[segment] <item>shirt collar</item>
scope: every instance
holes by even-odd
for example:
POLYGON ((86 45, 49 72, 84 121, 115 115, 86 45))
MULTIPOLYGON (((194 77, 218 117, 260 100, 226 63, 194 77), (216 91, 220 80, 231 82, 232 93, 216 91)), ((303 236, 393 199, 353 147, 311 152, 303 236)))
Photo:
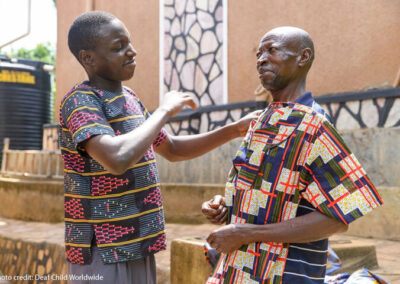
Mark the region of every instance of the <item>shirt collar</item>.
POLYGON ((314 99, 311 92, 307 92, 303 94, 298 98, 296 99, 295 103, 307 106, 312 108, 313 107, 314 99))

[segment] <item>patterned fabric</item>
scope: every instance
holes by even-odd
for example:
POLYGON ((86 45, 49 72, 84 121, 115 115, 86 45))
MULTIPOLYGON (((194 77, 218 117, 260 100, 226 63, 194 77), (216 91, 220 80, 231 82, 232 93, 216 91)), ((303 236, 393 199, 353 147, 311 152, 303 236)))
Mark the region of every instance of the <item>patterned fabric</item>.
POLYGON ((342 268, 342 263, 341 261, 335 252, 331 247, 328 247, 327 256, 328 254, 326 269, 326 275, 332 275, 337 271, 342 268))
MULTIPOLYGON (((306 278, 304 277, 322 278, 326 274, 325 270, 328 270, 328 265, 327 261, 329 252, 328 239, 324 239, 306 243, 290 243, 285 265, 285 270, 283 275, 282 282, 286 283, 290 282, 297 283, 315 283, 315 280, 306 278)), ((312 96, 311 92, 307 92, 295 101, 298 104, 308 106, 318 113, 322 115, 331 123, 331 119, 321 106, 316 102, 312 96)), ((299 203, 296 216, 302 216, 313 212, 317 210, 306 198, 302 198, 299 203)))
POLYGON ((366 284, 390 284, 387 281, 365 268, 362 268, 350 274, 346 273, 337 274, 339 275, 329 276, 327 275, 325 279, 324 284, 361 284, 359 283, 366 284))
MULTIPOLYGON (((235 224, 266 224, 280 222, 296 217, 300 202, 303 198, 312 206, 324 214, 346 224, 351 222, 382 204, 381 199, 365 172, 326 117, 316 112, 313 108, 297 103, 271 103, 247 133, 235 157, 225 190, 226 203, 229 210, 229 222, 235 224)), ((292 246, 286 243, 261 242, 243 245, 240 249, 222 257, 208 283, 323 283, 326 263, 326 245, 325 250, 310 243, 308 248, 292 246), (325 257, 322 263, 311 262, 312 266, 303 266, 310 253, 323 253, 325 257), (291 257, 296 256, 298 265, 289 268, 285 265, 291 252, 291 257)))
MULTIPOLYGON (((123 174, 116 176, 110 173, 94 160, 90 158, 81 146, 82 142, 96 135, 104 134, 115 136, 129 132, 142 124, 150 115, 139 99, 132 90, 125 88, 122 93, 114 93, 104 90, 94 89, 85 82, 74 87, 70 92, 66 94, 61 104, 60 117, 60 145, 65 167, 65 235, 66 257, 71 263, 88 264, 91 259, 91 243, 95 240, 104 263, 112 263, 138 259, 166 248, 165 229, 161 194, 154 154, 153 146, 149 148, 143 157, 123 174)), ((166 139, 167 135, 164 128, 155 140, 155 144, 159 145, 166 139)))

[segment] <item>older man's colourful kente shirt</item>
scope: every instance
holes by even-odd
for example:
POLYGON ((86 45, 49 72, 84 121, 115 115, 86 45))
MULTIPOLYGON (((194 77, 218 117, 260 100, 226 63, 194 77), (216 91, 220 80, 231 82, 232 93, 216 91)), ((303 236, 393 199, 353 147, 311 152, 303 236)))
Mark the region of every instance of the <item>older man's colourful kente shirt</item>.
MULTIPOLYGON (((271 103, 248 132, 235 156, 225 191, 226 204, 229 210, 229 222, 233 224, 267 224, 281 222, 316 210, 343 223, 347 224, 364 215, 382 204, 382 200, 355 156, 351 152, 326 116, 313 106, 314 101, 310 93, 306 93, 297 103, 271 103)), ((323 283, 327 259, 327 240, 302 244, 295 244, 268 242, 250 243, 227 255, 222 255, 212 276, 208 279, 208 283, 323 283)))
MULTIPOLYGON (((94 136, 103 134, 113 136, 129 132, 141 125, 149 117, 149 113, 132 90, 124 87, 122 93, 115 93, 90 87, 86 81, 71 90, 64 98, 61 104, 60 117, 60 146, 65 167, 65 209, 65 238, 66 258, 70 263, 87 264, 91 261, 91 245, 97 245, 102 258, 105 263, 112 263, 138 259, 166 248, 166 243, 164 219, 160 187, 153 148, 151 146, 143 157, 134 165, 121 175, 113 175, 106 170, 98 163, 94 159, 90 158, 81 146, 82 142, 94 136)), ((157 146, 166 139, 166 131, 162 130, 152 146, 157 146)))

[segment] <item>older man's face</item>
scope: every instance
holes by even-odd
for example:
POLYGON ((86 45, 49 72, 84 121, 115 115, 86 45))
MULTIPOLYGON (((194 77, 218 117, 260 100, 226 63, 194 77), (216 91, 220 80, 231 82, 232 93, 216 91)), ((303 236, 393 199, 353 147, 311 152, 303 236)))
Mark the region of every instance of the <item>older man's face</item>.
POLYGON ((298 45, 295 41, 280 34, 272 33, 268 33, 261 39, 257 54, 257 68, 262 85, 268 90, 272 92, 282 90, 292 81, 298 76, 297 55, 298 57, 298 45))

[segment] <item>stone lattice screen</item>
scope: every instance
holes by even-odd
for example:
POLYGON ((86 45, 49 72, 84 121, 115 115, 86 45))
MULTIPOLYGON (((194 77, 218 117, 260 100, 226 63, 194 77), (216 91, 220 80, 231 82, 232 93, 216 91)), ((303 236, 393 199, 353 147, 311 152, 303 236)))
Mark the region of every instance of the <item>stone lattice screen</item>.
POLYGON ((226 93, 224 89, 224 48, 224 9, 224 0, 164 0, 161 15, 163 15, 161 30, 163 37, 162 41, 164 53, 161 65, 162 69, 160 73, 164 75, 162 81, 163 89, 162 93, 172 90, 177 90, 191 93, 195 95, 199 106, 215 105, 219 105, 227 102, 226 93))
POLYGON ((315 98, 328 113, 332 119, 333 123, 338 130, 351 130, 367 128, 383 128, 396 127, 400 126, 400 88, 388 88, 384 89, 373 89, 364 91, 327 95, 315 98))
MULTIPOLYGON (((335 127, 340 131, 352 130, 368 128, 387 128, 400 126, 400 88, 389 88, 385 89, 375 89, 363 91, 327 95, 316 97, 316 99, 330 116, 335 127)), ((203 107, 195 112, 188 111, 170 120, 166 127, 169 132, 175 135, 181 135, 201 133, 215 129, 238 119, 254 109, 262 109, 267 105, 258 104, 254 101, 215 106, 209 106, 203 107)))

